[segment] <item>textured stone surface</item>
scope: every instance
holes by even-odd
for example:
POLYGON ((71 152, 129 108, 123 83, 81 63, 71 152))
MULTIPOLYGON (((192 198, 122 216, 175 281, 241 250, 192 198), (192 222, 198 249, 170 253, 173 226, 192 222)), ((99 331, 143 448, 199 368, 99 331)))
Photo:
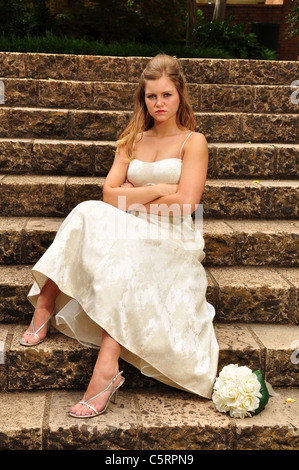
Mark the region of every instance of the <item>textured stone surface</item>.
POLYGON ((291 142, 298 143, 296 132, 296 128, 298 120, 298 116, 295 114, 269 114, 265 115, 261 114, 242 114, 242 134, 241 141, 266 142, 291 142))
POLYGON ((280 176, 288 175, 288 177, 293 177, 291 176, 298 177, 298 172, 299 152, 298 145, 295 145, 291 147, 286 146, 282 146, 279 148, 277 166, 277 175, 280 176))
POLYGON ((235 324, 227 325, 219 323, 215 323, 215 331, 219 347, 219 351, 218 372, 220 372, 223 367, 228 364, 237 364, 240 366, 245 365, 253 370, 260 369, 264 370, 264 364, 263 351, 257 338, 252 333, 249 325, 243 324, 235 324))
POLYGON ((254 112, 253 105, 255 96, 254 95, 254 90, 252 87, 237 85, 234 86, 230 85, 217 84, 211 85, 201 85, 200 90, 200 103, 198 112, 219 112, 223 113, 226 112, 230 113, 235 112, 254 112))
MULTIPOLYGON (((20 345, 19 340, 29 323, 22 325, 6 325, 4 330, 10 339, 7 344, 5 377, 7 377, 9 390, 25 390, 82 389, 87 387, 97 355, 97 351, 82 347, 77 341, 70 339, 59 333, 52 327, 46 340, 34 348, 27 348, 20 345)), ((226 324, 215 321, 215 330, 220 352, 219 357, 218 372, 227 364, 234 363, 241 365, 246 365, 254 370, 261 369, 275 386, 298 386, 298 366, 295 362, 296 349, 298 345, 299 325, 238 323, 226 324)), ((162 391, 170 388, 156 381, 144 378, 139 371, 121 360, 121 366, 128 380, 123 389, 143 390, 147 387, 162 391)))
POLYGON ((142 428, 142 449, 149 450, 162 450, 166 449, 173 450, 194 450, 198 449, 205 450, 221 450, 226 449, 229 445, 229 435, 230 419, 225 415, 217 412, 210 400, 203 399, 187 393, 182 393, 175 391, 162 394, 137 394, 140 412, 142 428))
POLYGON ((0 172, 2 173, 27 172, 31 170, 31 165, 32 141, 20 141, 13 139, 0 139, 0 172))
POLYGON ((90 139, 113 140, 117 139, 128 123, 130 115, 130 113, 126 111, 80 111, 71 111, 69 116, 70 122, 70 138, 81 139, 90 139))
POLYGON ((298 264, 298 242, 299 228, 296 222, 285 220, 275 221, 263 220, 253 220, 244 222, 236 220, 229 220, 228 225, 238 233, 236 263, 251 265, 265 265, 270 264, 294 266, 298 264))
MULTIPOLYGON (((114 141, 96 141, 33 139, 1 138, 0 143, 0 172, 5 173, 22 172, 79 175, 93 175, 106 176, 113 162, 116 145, 114 141)), ((240 178, 244 177, 258 179, 262 177, 295 177, 297 173, 299 149, 298 145, 289 144, 267 144, 209 143, 209 161, 208 178, 240 178)))
POLYGON ((261 191, 259 185, 256 183, 245 180, 207 180, 201 200, 201 202, 204 206, 204 215, 208 217, 216 216, 217 217, 257 217, 261 215, 261 191))
POLYGON ((252 418, 246 419, 239 419, 234 421, 235 427, 235 450, 299 450, 299 421, 297 416, 298 410, 299 390, 294 388, 284 389, 280 389, 274 390, 280 395, 275 397, 270 397, 268 404, 262 412, 252 418), (291 403, 286 402, 286 398, 292 398, 296 401, 291 403))
POLYGON ((86 109, 90 109, 94 107, 93 96, 93 86, 91 82, 65 81, 52 80, 44 81, 45 80, 38 82, 39 90, 39 98, 38 105, 45 108, 86 109))
POLYGON ((265 377, 273 386, 299 386, 299 364, 298 357, 299 341, 299 326, 285 325, 281 328, 276 325, 262 325, 254 324, 252 327, 252 331, 256 334, 266 350, 265 377))
POLYGON ((46 250, 50 245, 54 239, 57 232, 62 222, 62 219, 52 218, 48 217, 47 219, 32 218, 28 219, 26 225, 22 234, 23 242, 23 263, 32 264, 36 262, 46 250))
POLYGON ((265 217, 285 218, 283 217, 292 218, 298 218, 299 185, 299 181, 285 180, 284 181, 270 180, 265 181, 261 180, 260 182, 262 193, 262 216, 265 217))
POLYGON ((75 206, 84 201, 89 200, 102 200, 103 192, 104 178, 96 177, 87 177, 83 179, 79 177, 71 177, 68 181, 66 186, 65 201, 65 215, 67 215, 75 206))
POLYGON ((21 178, 14 176, 7 176, 0 181, 0 188, 2 195, 3 215, 11 215, 20 216, 24 215, 31 216, 41 215, 56 216, 61 216, 65 214, 65 184, 68 177, 60 176, 40 176, 26 175, 21 178))
MULTIPOLYGON (((32 108, 12 108, 9 110, 0 110, 5 112, 4 120, 5 118, 9 123, 13 137, 25 137, 29 138, 42 136, 48 138, 67 138, 68 122, 68 112, 63 110, 52 110, 32 108)), ((12 135, 2 135, 6 137, 10 136, 12 135)))
MULTIPOLYGON (((13 137, 43 138, 56 138, 116 140, 129 122, 131 111, 105 111, 77 110, 25 108, 1 108, 0 113, 1 120, 0 137, 11 137, 13 131, 13 137)), ((203 133, 208 141, 219 142, 259 142, 264 143, 271 142, 286 143, 297 142, 296 130, 298 125, 298 117, 294 114, 276 114, 270 115, 242 113, 228 113, 195 113, 196 123, 196 130, 203 133)))
POLYGON ((260 113, 287 113, 296 114, 296 105, 292 103, 291 98, 292 89, 290 87, 290 83, 285 86, 257 86, 255 92, 255 96, 254 107, 253 112, 260 113))
MULTIPOLYGON (((89 56, 83 56, 71 54, 50 54, 2 52, 0 56, 0 76, 42 78, 73 80, 98 80, 137 81, 149 58, 145 57, 131 57, 127 58, 119 57, 89 56)), ((298 63, 294 61, 271 61, 228 59, 184 59, 179 60, 188 81, 199 83, 220 83, 268 85, 277 84, 288 86, 298 74, 298 63)))
MULTIPOLYGON (((105 414, 91 419, 74 419, 68 415, 69 408, 82 397, 83 392, 63 391, 54 391, 49 395, 41 392, 21 393, 17 392, 0 394, 0 424, 1 450, 39 450, 145 450, 156 451, 178 450, 299 450, 298 429, 298 406, 299 394, 298 389, 288 389, 278 388, 279 396, 271 397, 265 409, 258 415, 251 418, 235 419, 217 411, 212 401, 203 399, 174 389, 158 394, 147 391, 140 393, 120 391, 118 405, 111 404, 105 414), (9 419, 9 412, 14 414, 15 420, 9 419), (290 397, 296 401, 292 403, 285 402, 290 397)), ((153 462, 158 463, 157 455, 151 454, 154 458, 153 462)))
POLYGON ((30 271, 28 268, 21 266, 0 266, 0 322, 6 323, 20 321, 29 318, 29 314, 32 314, 32 309, 27 299, 27 294, 32 284, 33 279, 30 271))
POLYGON ((82 392, 55 392, 52 396, 50 407, 49 424, 49 431, 47 439, 47 449, 54 450, 69 450, 73 449, 96 450, 129 450, 138 449, 139 439, 139 429, 134 394, 125 394, 121 388, 119 395, 117 404, 110 404, 108 412, 103 415, 89 419, 76 419, 68 415, 69 409, 82 399, 82 392))
MULTIPOLYGON (((290 284, 280 273, 278 269, 267 267, 236 266, 229 269, 222 267, 209 267, 209 271, 219 287, 216 308, 216 317, 219 322, 266 322, 287 323, 295 321, 293 309, 294 305, 292 299, 292 290, 290 284)), ((284 271, 288 272, 287 267, 284 271)))
POLYGON ((29 400, 27 395, 23 393, 17 393, 13 394, 0 394, 0 450, 42 450, 43 418, 46 396, 41 393, 35 393, 31 395, 29 400))
POLYGON ((17 218, 13 217, 8 218, 4 217, 0 217, 0 263, 19 264, 21 263, 22 255, 22 230, 26 223, 26 219, 22 217, 17 218))
POLYGON ((16 390, 52 389, 65 388, 83 388, 88 384, 92 370, 92 350, 84 348, 74 341, 54 331, 48 336, 47 340, 35 347, 24 347, 19 344, 19 340, 22 336, 28 325, 17 325, 14 331, 14 335, 9 355, 9 390, 16 390))
POLYGON ((274 175, 275 165, 276 147, 273 145, 247 144, 237 144, 239 143, 231 144, 219 143, 218 145, 214 144, 209 144, 210 156, 212 149, 215 149, 215 175, 221 178, 232 177, 236 178, 243 177, 256 177, 260 178, 261 176, 268 177, 274 175))
POLYGON ((222 220, 204 219, 203 224, 203 234, 205 242, 205 257, 203 261, 203 265, 228 265, 228 266, 236 264, 236 258, 238 234, 229 224, 222 220))
POLYGON ((298 268, 281 268, 280 272, 282 277, 287 280, 291 287, 291 301, 293 305, 293 309, 294 319, 296 323, 299 323, 299 273, 298 268))

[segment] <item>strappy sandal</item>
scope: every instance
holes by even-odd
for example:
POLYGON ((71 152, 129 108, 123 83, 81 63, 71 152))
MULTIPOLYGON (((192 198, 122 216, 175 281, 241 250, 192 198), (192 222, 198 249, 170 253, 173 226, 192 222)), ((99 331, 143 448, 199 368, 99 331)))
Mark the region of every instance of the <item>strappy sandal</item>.
POLYGON ((87 406, 92 410, 95 412, 93 414, 85 415, 80 415, 70 412, 69 411, 70 416, 77 418, 89 418, 97 416, 103 414, 107 409, 110 402, 111 400, 114 404, 115 403, 117 402, 118 390, 124 383, 125 382, 125 378, 123 377, 119 384, 114 388, 113 385, 116 380, 123 372, 122 370, 121 372, 117 373, 110 383, 107 388, 94 396, 87 400, 85 400, 85 398, 86 392, 84 395, 83 400, 79 402, 81 404, 87 406), (108 399, 105 406, 101 411, 97 411, 96 408, 88 403, 101 395, 106 392, 111 390, 112 389, 112 387, 113 389, 108 399))
POLYGON ((38 341, 33 343, 25 342, 21 337, 20 341, 20 344, 24 346, 35 346, 39 344, 45 340, 43 339, 41 340, 38 334, 41 329, 48 324, 48 328, 49 330, 50 323, 49 323, 51 319, 54 315, 54 309, 50 316, 42 326, 36 331, 34 331, 33 318, 32 319, 31 324, 32 332, 26 332, 23 334, 35 336, 38 338, 38 341))

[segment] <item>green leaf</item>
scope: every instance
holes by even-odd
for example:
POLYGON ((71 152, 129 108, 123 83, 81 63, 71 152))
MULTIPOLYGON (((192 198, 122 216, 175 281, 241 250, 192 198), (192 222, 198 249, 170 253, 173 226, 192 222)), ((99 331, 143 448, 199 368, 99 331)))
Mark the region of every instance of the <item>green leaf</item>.
POLYGON ((252 373, 255 373, 261 385, 260 392, 262 395, 261 399, 260 397, 260 402, 259 406, 254 412, 254 414, 257 414, 261 412, 265 407, 268 402, 269 398, 269 395, 267 387, 262 374, 261 370, 257 370, 252 373))

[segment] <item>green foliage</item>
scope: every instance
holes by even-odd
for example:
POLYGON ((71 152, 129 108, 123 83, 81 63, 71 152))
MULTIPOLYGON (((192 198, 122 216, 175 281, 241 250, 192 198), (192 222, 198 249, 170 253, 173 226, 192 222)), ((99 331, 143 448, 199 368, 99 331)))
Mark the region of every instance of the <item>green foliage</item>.
POLYGON ((0 0, 0 35, 0 49, 4 51, 45 52, 111 55, 144 55, 151 56, 160 51, 181 57, 233 58, 252 59, 276 59, 276 54, 258 44, 255 34, 245 34, 243 25, 230 23, 230 20, 205 22, 202 12, 198 10, 198 20, 193 42, 186 47, 187 0, 94 0, 89 2, 82 0, 64 0, 63 2, 42 0, 23 1, 19 0, 0 0))
POLYGON ((57 36, 49 32, 43 36, 35 36, 28 34, 22 37, 12 35, 6 36, 3 32, 0 38, 0 51, 15 52, 63 53, 68 54, 99 55, 122 56, 144 56, 151 57, 159 53, 164 53, 182 58, 185 57, 195 58, 199 57, 206 58, 229 58, 226 52, 222 52, 215 48, 196 48, 173 44, 148 44, 133 42, 123 42, 105 43, 102 41, 88 41, 84 39, 77 39, 72 37, 62 36, 57 36))
POLYGON ((205 22, 202 18, 199 20, 194 32, 194 45, 205 47, 213 46, 218 48, 219 50, 226 51, 228 55, 234 58, 247 59, 267 59, 272 60, 276 58, 276 53, 264 47, 258 43, 255 33, 245 33, 245 24, 241 23, 232 23, 233 17, 229 17, 228 19, 205 22))
POLYGON ((286 22, 287 20, 288 26, 286 35, 286 39, 293 37, 295 35, 299 35, 299 0, 292 0, 292 5, 291 9, 289 13, 286 17, 286 22))

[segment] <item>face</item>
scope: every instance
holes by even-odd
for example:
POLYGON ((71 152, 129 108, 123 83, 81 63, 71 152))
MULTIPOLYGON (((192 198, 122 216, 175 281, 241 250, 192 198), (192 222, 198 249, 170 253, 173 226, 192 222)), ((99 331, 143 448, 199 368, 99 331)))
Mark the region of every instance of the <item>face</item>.
POLYGON ((145 86, 145 103, 147 107, 149 114, 158 122, 163 122, 170 119, 176 119, 177 112, 180 104, 180 96, 173 82, 167 77, 162 76, 160 79, 152 80, 147 80, 145 86))

